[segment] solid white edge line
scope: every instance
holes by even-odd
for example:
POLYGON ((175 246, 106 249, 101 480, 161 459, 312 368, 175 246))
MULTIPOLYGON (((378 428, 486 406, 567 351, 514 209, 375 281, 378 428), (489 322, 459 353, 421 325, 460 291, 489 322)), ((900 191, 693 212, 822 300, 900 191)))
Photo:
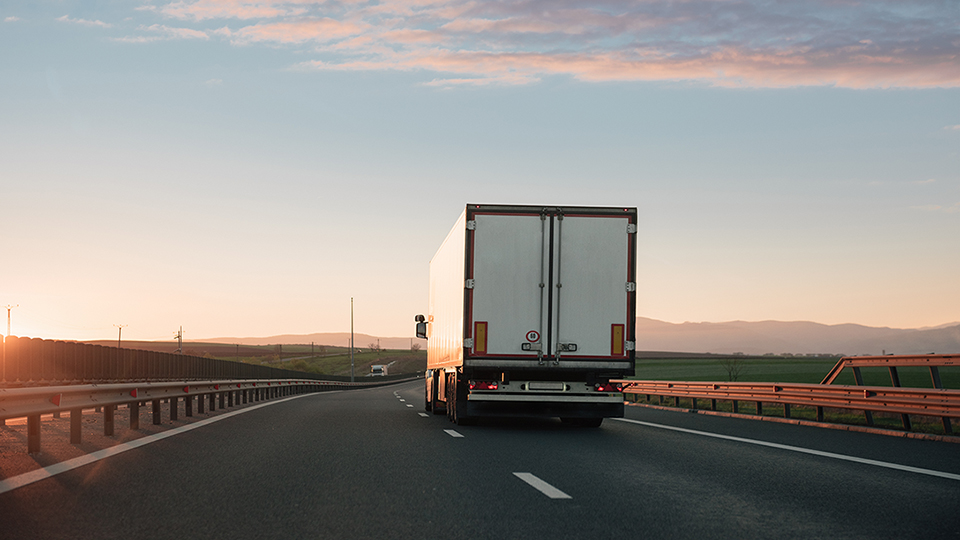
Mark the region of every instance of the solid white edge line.
POLYGON ((457 438, 463 438, 464 436, 458 432, 452 429, 445 429, 444 432, 445 432, 452 437, 457 438))
POLYGON ((551 499, 572 499, 571 496, 556 488, 532 474, 527 472, 514 472, 513 474, 551 499))
MULTIPOLYGON (((100 460, 133 449, 228 418, 264 407, 296 399, 319 394, 309 393, 259 404, 206 419, 120 444, 39 469, 25 473, 0 481, 0 494, 10 491, 100 460)), ((324 395, 342 392, 342 390, 318 393, 324 395)))
POLYGON ((624 418, 612 418, 610 419, 651 427, 698 435, 767 447, 853 462, 920 474, 955 480, 960 480, 960 474, 956 474, 915 467, 822 451, 788 445, 719 434, 683 428, 646 422, 624 418))

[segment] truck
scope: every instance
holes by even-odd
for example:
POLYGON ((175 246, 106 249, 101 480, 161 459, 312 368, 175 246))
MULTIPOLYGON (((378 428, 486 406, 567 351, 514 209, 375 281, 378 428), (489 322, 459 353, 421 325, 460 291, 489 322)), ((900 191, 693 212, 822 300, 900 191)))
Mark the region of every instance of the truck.
POLYGON ((623 417, 624 406, 621 388, 609 382, 635 373, 637 208, 631 207, 549 206, 468 204, 430 262, 428 314, 415 316, 417 336, 427 339, 427 368, 425 372, 425 411, 445 415, 456 424, 468 424, 482 417, 540 416, 560 418, 563 422, 586 427, 599 427, 605 417, 623 417))

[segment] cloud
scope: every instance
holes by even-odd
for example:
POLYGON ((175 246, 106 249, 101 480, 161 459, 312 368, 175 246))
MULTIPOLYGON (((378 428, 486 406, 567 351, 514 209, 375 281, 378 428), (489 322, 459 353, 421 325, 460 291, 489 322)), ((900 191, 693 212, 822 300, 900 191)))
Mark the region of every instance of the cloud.
POLYGON ((56 19, 56 20, 61 22, 65 22, 87 26, 107 28, 111 28, 113 25, 99 20, 73 19, 70 18, 66 15, 63 16, 56 19))
POLYGON ((4 17, 4 22, 16 22, 22 20, 18 17, 14 16, 9 16, 5 18, 4 17))
POLYGON ((342 39, 357 34, 363 30, 364 26, 349 22, 343 22, 328 18, 312 18, 286 22, 260 24, 243 27, 235 31, 226 27, 216 30, 217 34, 226 37, 236 44, 247 44, 259 42, 266 42, 290 44, 309 42, 324 42, 342 39))
POLYGON ((921 180, 912 181, 911 183, 915 185, 921 185, 932 184, 936 182, 937 180, 932 178, 931 179, 921 180))
POLYGON ((952 130, 956 131, 960 130, 960 124, 956 125, 952 125, 946 126, 942 129, 947 130, 952 130))
POLYGON ((444 86, 498 83, 524 84, 553 75, 569 76, 584 81, 698 81, 726 87, 836 86, 850 88, 916 88, 960 86, 960 39, 956 33, 960 12, 942 9, 942 4, 917 1, 877 0, 867 3, 827 0, 772 2, 761 0, 649 0, 630 2, 619 0, 528 0, 493 2, 470 0, 384 0, 378 3, 356 0, 179 0, 156 6, 153 10, 167 17, 197 20, 218 18, 240 20, 241 24, 222 27, 217 33, 237 45, 280 44, 305 47, 302 52, 314 55, 314 60, 297 64, 297 69, 378 70, 421 70, 442 74, 426 84, 444 86))
MULTIPOLYGON (((172 2, 157 9, 164 15, 176 18, 200 20, 211 19, 260 19, 299 15, 305 12, 305 8, 297 6, 298 2, 290 1, 252 0, 200 0, 195 2, 183 1, 172 2)), ((318 5, 324 3, 307 1, 301 3, 318 5)))
POLYGON ((129 36, 114 39, 115 41, 129 43, 146 43, 171 40, 184 39, 195 39, 208 40, 210 37, 206 32, 187 28, 170 27, 158 24, 154 24, 149 26, 143 25, 138 26, 138 30, 153 33, 153 35, 129 36))

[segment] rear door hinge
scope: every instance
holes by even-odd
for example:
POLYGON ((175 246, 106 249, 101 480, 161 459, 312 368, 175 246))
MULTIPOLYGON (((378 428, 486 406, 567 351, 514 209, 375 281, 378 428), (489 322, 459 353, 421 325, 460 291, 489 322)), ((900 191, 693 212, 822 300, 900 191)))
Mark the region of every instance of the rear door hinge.
POLYGON ((474 344, 474 342, 473 338, 468 338, 464 339, 463 344, 464 348, 472 349, 474 344))
POLYGON ((625 350, 630 351, 636 350, 635 349, 635 342, 633 341, 626 341, 625 344, 625 350))
POLYGON ((637 232, 637 225, 635 224, 631 223, 627 224, 627 233, 629 234, 633 234, 637 232))
POLYGON ((465 288, 468 289, 473 289, 475 286, 475 279, 467 279, 465 282, 465 288))
POLYGON ((477 225, 476 220, 469 220, 467 221, 466 222, 466 229, 469 230, 475 230, 477 225))
POLYGON ((626 285, 626 291, 629 292, 635 292, 636 290, 636 283, 634 282, 627 282, 626 285))

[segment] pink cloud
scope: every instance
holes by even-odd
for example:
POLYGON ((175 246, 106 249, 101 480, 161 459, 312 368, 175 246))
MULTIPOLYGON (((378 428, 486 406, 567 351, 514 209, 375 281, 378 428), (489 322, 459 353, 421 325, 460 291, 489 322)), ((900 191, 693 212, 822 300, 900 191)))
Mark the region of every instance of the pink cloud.
POLYGON ((236 44, 277 43, 308 46, 318 60, 297 64, 302 69, 424 70, 440 73, 428 85, 524 84, 549 75, 566 75, 585 81, 699 80, 718 86, 745 87, 780 87, 818 85, 865 88, 960 86, 960 61, 955 30, 960 18, 917 3, 908 9, 898 0, 878 0, 865 4, 827 0, 809 0, 802 3, 773 3, 744 0, 686 0, 681 2, 600 0, 536 0, 489 2, 474 0, 386 0, 372 3, 365 0, 178 0, 158 8, 165 15, 194 19, 219 18, 260 19, 257 23, 233 30, 225 27, 215 32, 236 44))

